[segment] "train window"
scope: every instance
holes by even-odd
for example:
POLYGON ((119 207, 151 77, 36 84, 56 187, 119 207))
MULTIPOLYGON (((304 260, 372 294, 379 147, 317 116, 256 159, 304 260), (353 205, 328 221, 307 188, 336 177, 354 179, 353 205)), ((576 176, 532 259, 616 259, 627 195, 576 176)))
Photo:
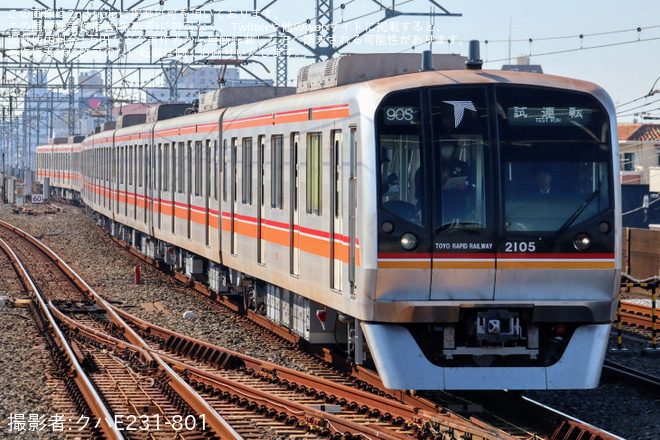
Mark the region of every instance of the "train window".
POLYGON ((186 147, 184 151, 184 162, 185 166, 184 175, 185 182, 184 183, 184 193, 191 195, 193 190, 192 172, 193 172, 194 159, 193 154, 194 154, 193 145, 192 141, 188 141, 186 147))
POLYGON ((161 173, 162 181, 162 191, 167 192, 169 187, 169 174, 170 170, 169 163, 169 143, 165 143, 163 146, 162 159, 161 173))
POLYGON ((431 94, 432 153, 434 166, 432 191, 434 195, 433 222, 436 230, 449 233, 454 229, 484 230, 489 226, 487 220, 488 195, 487 156, 489 147, 487 107, 485 89, 481 87, 435 88, 431 94))
POLYGON ((110 149, 111 161, 110 160, 111 166, 111 179, 112 183, 116 183, 117 181, 116 171, 117 167, 117 153, 115 149, 110 149))
MULTIPOLYGON (((106 183, 106 187, 108 187, 111 180, 111 172, 113 168, 112 157, 112 153, 110 149, 106 148, 102 148, 98 150, 100 155, 103 160, 103 177, 106 183)), ((93 157, 94 153, 88 152, 89 156, 86 157, 93 157)), ((89 163, 88 166, 92 166, 89 163)))
POLYGON ((200 197, 202 190, 202 146, 202 141, 195 141, 195 150, 194 155, 195 167, 194 190, 195 196, 200 197))
POLYGON ((160 198, 160 191, 162 191, 162 176, 163 172, 162 167, 162 144, 160 143, 154 146, 154 172, 153 174, 154 178, 154 182, 156 193, 156 197, 160 198))
POLYGON ((177 145, 176 151, 177 161, 172 163, 173 168, 176 168, 177 180, 177 192, 183 195, 185 188, 185 143, 180 141, 177 145))
POLYGON ((145 146, 141 145, 137 147, 138 155, 138 162, 137 171, 138 175, 137 180, 138 186, 141 187, 143 186, 144 164, 144 147, 145 146))
POLYGON ((307 136, 306 161, 306 196, 307 214, 321 215, 322 187, 321 173, 322 169, 322 137, 321 133, 309 133, 307 136))
POLYGON ((252 205, 252 138, 243 138, 242 141, 242 203, 245 205, 252 205))
POLYGON ((115 159, 115 167, 116 179, 116 183, 121 184, 123 183, 123 174, 122 172, 123 168, 120 164, 122 163, 123 152, 123 148, 121 147, 116 150, 115 159))
POLYGON ((211 140, 207 139, 204 151, 205 156, 203 159, 206 165, 206 178, 204 181, 206 182, 206 186, 204 190, 204 196, 210 199, 212 196, 212 192, 211 188, 215 182, 215 170, 214 166, 215 162, 212 154, 213 152, 211 146, 211 140))
POLYGON ((417 224, 421 224, 425 221, 422 209, 422 184, 424 171, 421 167, 422 159, 422 151, 421 147, 422 135, 420 93, 406 91, 391 94, 384 101, 378 111, 377 118, 378 135, 377 140, 377 152, 379 179, 379 197, 383 208, 391 214, 417 224))
POLYGON ((218 196, 219 174, 220 170, 219 169, 219 157, 218 144, 217 140, 213 140, 213 156, 212 154, 213 161, 213 196, 214 200, 218 201, 218 196))
POLYGON ((139 178, 141 165, 139 153, 140 148, 137 144, 132 147, 132 161, 131 161, 133 169, 133 183, 136 187, 140 183, 139 178))
POLYGON ((125 182, 125 177, 126 169, 125 165, 126 163, 125 159, 126 155, 126 147, 121 147, 120 150, 120 160, 121 168, 119 172, 120 176, 120 184, 124 184, 125 182))
POLYGON ((295 132, 291 134, 290 142, 291 148, 291 205, 293 212, 297 213, 298 209, 299 178, 298 171, 299 173, 298 154, 298 147, 299 133, 295 132))
POLYGON ((229 147, 226 139, 224 139, 223 142, 223 192, 222 190, 223 195, 222 198, 225 203, 227 200, 227 190, 228 186, 227 177, 228 172, 227 167, 228 163, 227 162, 227 158, 229 157, 229 153, 228 149, 229 147))
POLYGON ((187 156, 185 161, 186 167, 185 173, 186 175, 186 181, 184 191, 187 196, 187 219, 186 223, 187 227, 187 238, 190 239, 192 238, 192 217, 191 200, 190 200, 193 190, 193 186, 192 173, 194 169, 193 166, 193 152, 194 154, 192 141, 188 141, 186 152, 187 156))
POLYGON ((609 118, 598 102, 586 94, 541 88, 523 87, 512 88, 500 86, 496 90, 497 100, 503 198, 506 231, 552 232, 558 234, 612 207, 612 183, 608 177, 611 173, 609 166, 611 154, 609 118))
POLYGON ((135 146, 129 146, 128 149, 128 183, 129 185, 133 185, 135 165, 135 146))
POLYGON ((333 144, 332 155, 333 191, 333 205, 334 217, 338 219, 341 218, 342 206, 342 201, 341 197, 342 191, 342 181, 341 177, 342 173, 342 159, 341 154, 342 146, 340 141, 341 139, 341 129, 332 131, 333 144))
POLYGON ((273 135, 271 143, 271 208, 282 209, 283 207, 283 135, 273 135))
MULTIPOLYGON (((266 176, 265 165, 266 159, 265 157, 266 145, 265 141, 266 137, 265 135, 259 135, 257 139, 258 147, 258 160, 257 158, 258 167, 257 171, 258 175, 258 203, 261 208, 265 207, 265 197, 266 176)), ((262 263, 261 255, 262 254, 258 253, 259 257, 259 263, 262 263)), ((259 243, 257 247, 261 248, 261 243, 259 243)), ((260 237, 260 232, 258 232, 258 236, 260 237)), ((259 211, 262 213, 264 211, 259 211)))

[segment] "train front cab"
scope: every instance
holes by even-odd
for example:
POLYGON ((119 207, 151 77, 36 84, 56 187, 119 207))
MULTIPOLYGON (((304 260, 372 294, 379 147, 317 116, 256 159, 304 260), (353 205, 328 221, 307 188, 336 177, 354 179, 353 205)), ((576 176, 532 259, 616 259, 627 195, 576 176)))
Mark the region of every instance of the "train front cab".
POLYGON ((613 160, 617 157, 612 104, 599 88, 594 95, 581 91, 503 84, 486 84, 434 87, 393 92, 384 99, 376 113, 377 158, 379 162, 378 271, 374 323, 363 323, 363 329, 380 374, 388 387, 396 389, 545 389, 592 388, 598 385, 611 322, 620 267, 618 257, 618 177, 614 175, 613 160))

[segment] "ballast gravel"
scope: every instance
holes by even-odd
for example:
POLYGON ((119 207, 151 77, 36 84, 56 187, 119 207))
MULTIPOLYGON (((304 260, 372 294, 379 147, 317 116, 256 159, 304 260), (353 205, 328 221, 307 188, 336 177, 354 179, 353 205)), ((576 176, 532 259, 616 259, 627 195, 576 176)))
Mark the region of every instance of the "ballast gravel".
MULTIPOLYGON (((61 257, 99 293, 131 313, 153 323, 241 352, 275 362, 287 364, 287 347, 282 347, 280 351, 262 347, 234 317, 209 301, 190 294, 187 288, 129 254, 112 242, 94 222, 84 208, 68 205, 59 205, 63 210, 55 214, 44 214, 44 207, 33 205, 37 215, 13 214, 11 205, 0 205, 0 219, 24 230, 42 241, 61 257), (135 284, 135 266, 141 266, 141 284, 135 284), (192 312, 194 319, 183 318, 185 312, 192 312)), ((42 340, 34 324, 24 308, 5 307, 0 309, 0 438, 23 438, 36 439, 75 438, 75 434, 56 431, 46 423, 57 414, 47 385, 48 357, 42 340), (38 419, 42 427, 41 431, 29 431, 29 421, 38 419), (23 431, 8 431, 12 427, 20 427, 21 414, 25 422, 23 431)), ((627 440, 660 440, 660 402, 641 393, 615 384, 602 383, 596 390, 566 391, 531 391, 523 394, 627 440)), ((616 351, 616 334, 612 333, 608 358, 660 377, 660 356, 642 356, 642 351, 651 344, 647 332, 635 338, 624 338, 624 351, 616 351)), ((26 293, 0 278, 0 296, 13 300, 27 297, 26 293)))

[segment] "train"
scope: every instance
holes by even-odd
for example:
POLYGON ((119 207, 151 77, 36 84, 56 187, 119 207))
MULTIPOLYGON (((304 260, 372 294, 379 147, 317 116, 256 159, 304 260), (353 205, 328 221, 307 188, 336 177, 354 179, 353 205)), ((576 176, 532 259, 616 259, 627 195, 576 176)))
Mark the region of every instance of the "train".
POLYGON ((206 284, 218 294, 239 295, 245 305, 315 344, 338 344, 352 363, 374 365, 386 387, 395 390, 585 389, 598 386, 616 305, 621 268, 621 207, 615 108, 608 94, 594 83, 544 74, 480 69, 457 55, 432 55, 433 67, 420 68, 420 54, 371 54, 336 57, 300 69, 297 87, 222 88, 202 95, 196 104, 161 104, 140 115, 124 115, 84 137, 57 138, 37 148, 37 178, 54 194, 81 202, 93 211, 99 223, 142 253, 206 284))

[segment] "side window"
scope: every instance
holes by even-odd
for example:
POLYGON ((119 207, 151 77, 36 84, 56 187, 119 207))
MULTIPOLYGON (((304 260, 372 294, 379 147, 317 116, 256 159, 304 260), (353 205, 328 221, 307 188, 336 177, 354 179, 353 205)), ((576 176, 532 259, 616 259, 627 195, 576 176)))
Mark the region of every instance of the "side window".
POLYGON ((185 183, 185 142, 179 142, 177 146, 177 161, 173 165, 177 170, 177 192, 183 195, 185 183))
POLYGON ((170 170, 169 163, 169 143, 165 143, 163 147, 162 162, 161 174, 162 180, 162 190, 166 192, 169 187, 169 174, 170 170))
POLYGON ((213 148, 211 145, 211 140, 207 138, 206 143, 206 159, 208 163, 207 167, 209 176, 206 178, 209 180, 210 186, 205 197, 212 198, 217 201, 218 197, 218 161, 217 152, 218 148, 217 145, 217 141, 213 141, 213 148))
POLYGON ((243 138, 242 141, 242 203, 245 205, 252 205, 252 138, 243 138))
POLYGON ((128 168, 127 172, 128 176, 128 185, 133 185, 134 165, 135 160, 134 153, 135 147, 131 145, 127 147, 127 151, 128 155, 127 159, 128 161, 128 168))
POLYGON ((283 161, 282 157, 283 151, 283 135, 276 135, 272 137, 271 146, 271 208, 283 209, 283 161))
POLYGON ((126 169, 124 165, 124 153, 125 147, 120 147, 119 150, 119 162, 122 166, 120 167, 119 176, 119 184, 123 184, 124 182, 124 170, 126 169))
MULTIPOLYGON (((203 179, 202 170, 203 163, 202 160, 202 141, 195 141, 194 162, 195 162, 194 173, 194 193, 197 197, 201 196, 202 190, 202 177, 203 179)), ((208 175, 207 178, 211 178, 208 175)))
POLYGON ((111 148, 110 147, 109 152, 111 158, 111 179, 112 183, 116 183, 117 179, 117 172, 116 174, 117 166, 117 153, 116 149, 111 148))
POLYGON ((138 165, 137 169, 138 173, 138 177, 137 178, 139 187, 142 187, 144 182, 144 167, 145 169, 144 160, 144 153, 145 149, 143 145, 138 146, 138 165))
POLYGON ((227 200, 227 188, 228 182, 227 177, 228 171, 228 167, 229 150, 229 146, 226 138, 223 141, 223 158, 222 165, 223 169, 222 174, 223 175, 222 182, 223 180, 222 187, 222 198, 225 203, 227 200))
POLYGON ((322 137, 321 133, 309 133, 307 137, 306 160, 306 198, 307 214, 317 215, 321 215, 322 187, 321 173, 322 169, 322 141, 322 137))

